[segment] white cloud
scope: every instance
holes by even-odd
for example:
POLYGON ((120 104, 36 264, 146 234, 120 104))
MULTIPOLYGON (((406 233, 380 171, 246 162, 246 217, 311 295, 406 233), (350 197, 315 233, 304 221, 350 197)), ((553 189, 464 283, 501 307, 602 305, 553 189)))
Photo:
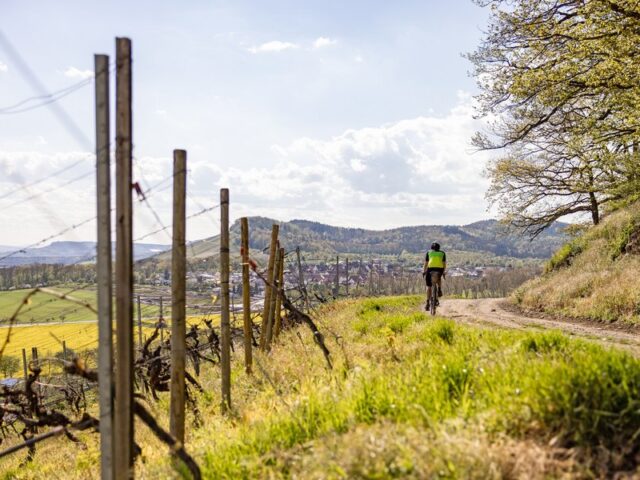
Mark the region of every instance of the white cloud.
MULTIPOLYGON (((233 219, 246 215, 260 215, 283 220, 302 218, 338 225, 371 228, 389 228, 398 226, 435 223, 446 224, 462 224, 487 217, 484 195, 488 182, 482 175, 488 157, 487 153, 471 153, 470 138, 481 125, 473 116, 472 98, 461 92, 456 106, 443 115, 430 114, 370 128, 351 129, 329 139, 300 138, 288 144, 274 146, 265 154, 270 160, 250 168, 214 163, 208 151, 190 150, 188 214, 201 209, 193 200, 204 206, 211 206, 218 187, 227 187, 231 189, 233 219)), ((0 236, 0 244, 29 244, 62 228, 58 225, 50 225, 41 205, 47 205, 58 213, 66 225, 76 223, 95 214, 94 178, 90 177, 10 210, 3 221, 10 225, 22 225, 24 218, 35 218, 26 231, 6 229, 0 236)), ((58 185, 92 169, 91 153, 55 154, 0 152, 0 195, 39 178, 45 177, 84 156, 88 158, 82 165, 33 188, 34 193, 58 185)), ((144 178, 143 186, 154 185, 171 177, 171 158, 138 156, 133 174, 136 180, 144 178)), ((164 181, 149 198, 166 225, 171 224, 171 190, 169 182, 164 181)), ((215 212, 189 221, 188 236, 190 240, 211 236, 218 230, 215 212)), ((156 220, 144 204, 136 204, 135 237, 158 229, 156 220)), ((95 236, 93 224, 71 234, 67 239, 91 239, 95 236)), ((167 243, 166 234, 159 234, 146 240, 167 243)))
POLYGON ((0 73, 4 73, 8 71, 8 68, 7 64, 6 64, 1 61, 0 62, 0 73))
POLYGON ((328 38, 329 37, 319 37, 313 42, 313 46, 316 50, 317 49, 337 44, 337 40, 328 38))
POLYGON ((281 52, 282 51, 291 50, 299 48, 299 45, 289 42, 285 42, 277 40, 273 40, 262 44, 258 46, 253 46, 248 49, 248 51, 254 54, 261 53, 281 52))
POLYGON ((81 70, 75 67, 71 66, 64 71, 64 76, 71 78, 76 78, 85 79, 90 78, 94 76, 93 70, 81 70))
POLYGON ((219 167, 204 163, 199 164, 197 177, 205 179, 202 188, 210 188, 212 183, 231 188, 237 209, 243 214, 267 216, 281 219, 304 218, 335 224, 377 228, 388 228, 402 225, 433 223, 460 224, 487 217, 484 198, 487 182, 482 175, 488 155, 484 153, 471 154, 470 138, 480 125, 473 117, 472 100, 468 94, 460 94, 458 104, 445 115, 422 116, 376 127, 350 130, 330 139, 301 138, 286 146, 276 145, 270 149, 276 160, 267 168, 240 169, 219 167))

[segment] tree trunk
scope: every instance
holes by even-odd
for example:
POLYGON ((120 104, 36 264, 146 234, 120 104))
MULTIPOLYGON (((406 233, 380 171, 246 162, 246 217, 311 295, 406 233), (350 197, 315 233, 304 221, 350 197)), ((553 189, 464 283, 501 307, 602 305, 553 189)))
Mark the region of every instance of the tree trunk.
POLYGON ((589 195, 590 200, 591 204, 591 208, 592 220, 594 225, 598 225, 600 220, 599 209, 599 205, 596 196, 594 192, 590 192, 589 195))

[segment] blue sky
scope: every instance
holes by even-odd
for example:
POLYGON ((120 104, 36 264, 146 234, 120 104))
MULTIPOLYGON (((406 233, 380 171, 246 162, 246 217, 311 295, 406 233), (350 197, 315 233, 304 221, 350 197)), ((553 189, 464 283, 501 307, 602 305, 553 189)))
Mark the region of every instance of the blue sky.
MULTIPOLYGON (((114 54, 114 36, 129 36, 134 44, 134 136, 137 178, 144 178, 143 185, 153 184, 170 174, 172 148, 187 148, 190 171, 190 213, 215 202, 220 186, 231 188, 232 216, 261 215, 282 219, 305 218, 337 225, 382 228, 411 224, 438 223, 460 224, 487 217, 482 172, 487 156, 472 153, 468 138, 481 124, 472 118, 473 79, 468 77, 469 64, 460 54, 476 48, 487 14, 469 0, 273 2, 161 1, 35 1, 1 0, 0 5, 1 30, 50 92, 90 78, 94 53, 114 54)), ((21 227, 0 232, 0 244, 29 244, 94 214, 93 178, 73 182, 38 199, 2 209, 17 200, 63 184, 92 170, 91 146, 75 139, 47 107, 12 115, 0 115, 0 196, 85 157, 87 161, 59 176, 0 201, 1 223, 21 227), (35 220, 27 225, 19 220, 27 216, 35 220)), ((0 44, 0 109, 36 94, 0 44)), ((90 140, 94 137, 93 87, 89 84, 58 102, 90 140)), ((216 214, 193 219, 187 234, 192 239, 213 235, 216 214)), ((170 221, 170 189, 149 198, 165 223, 170 221)), ((155 218, 140 204, 136 219, 136 235, 155 229, 155 218)), ((93 239, 93 226, 74 230, 66 239, 93 239)), ((159 235, 149 239, 164 242, 167 236, 159 235)))

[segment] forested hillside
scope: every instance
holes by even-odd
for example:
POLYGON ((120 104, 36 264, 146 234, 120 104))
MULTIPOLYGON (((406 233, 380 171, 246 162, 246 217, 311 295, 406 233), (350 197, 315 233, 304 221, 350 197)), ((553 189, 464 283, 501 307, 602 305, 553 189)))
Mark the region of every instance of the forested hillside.
MULTIPOLYGON (((262 251, 269 243, 272 225, 276 223, 280 225, 280 238, 283 247, 289 251, 299 246, 304 253, 317 256, 341 254, 370 255, 399 255, 403 253, 419 254, 428 249, 432 241, 439 241, 446 251, 468 252, 475 254, 522 259, 546 259, 565 241, 563 230, 567 224, 556 223, 537 238, 533 240, 513 232, 508 232, 502 224, 494 220, 481 221, 462 226, 446 225, 432 225, 403 227, 381 231, 356 228, 337 227, 305 220, 295 220, 283 222, 263 217, 250 217, 249 222, 251 229, 250 248, 262 251)), ((216 254, 218 250, 218 236, 191 243, 187 253, 192 257, 204 258, 216 254)), ((231 242, 235 249, 239 249, 240 233, 240 223, 235 221, 231 229, 231 242)), ((158 255, 159 260, 167 258, 168 253, 158 255)))

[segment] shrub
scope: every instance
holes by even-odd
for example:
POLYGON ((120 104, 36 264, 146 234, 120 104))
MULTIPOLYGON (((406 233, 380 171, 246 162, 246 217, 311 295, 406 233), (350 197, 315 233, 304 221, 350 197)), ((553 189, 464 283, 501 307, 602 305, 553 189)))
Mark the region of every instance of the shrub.
POLYGON ((584 249, 584 244, 583 237, 579 237, 565 244, 557 251, 554 254, 545 266, 545 273, 548 273, 570 265, 575 257, 581 253, 584 249))

